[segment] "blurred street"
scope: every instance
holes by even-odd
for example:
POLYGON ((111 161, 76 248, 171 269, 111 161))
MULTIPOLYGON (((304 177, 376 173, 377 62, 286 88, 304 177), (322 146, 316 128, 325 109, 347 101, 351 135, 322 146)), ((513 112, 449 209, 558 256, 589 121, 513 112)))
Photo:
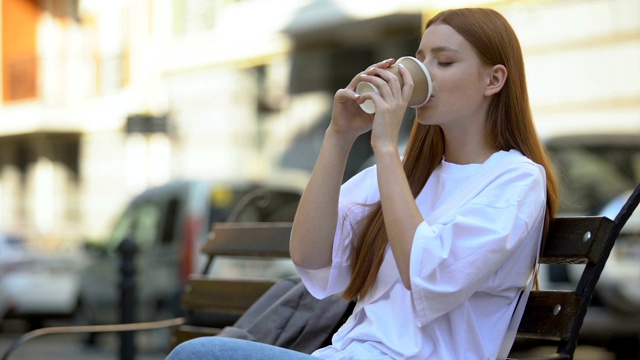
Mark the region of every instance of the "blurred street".
MULTIPOLYGON (((52 360, 108 360, 119 359, 119 346, 117 334, 106 334, 101 340, 99 346, 89 347, 82 344, 78 334, 59 335, 55 334, 32 339, 21 346, 10 356, 10 360, 37 360, 41 359, 52 360)), ((17 321, 2 320, 2 333, 0 333, 0 354, 4 355, 5 352, 20 335, 26 331, 22 324, 17 321)), ((167 355, 162 352, 142 348, 137 351, 136 360, 161 360, 167 355)), ((139 343, 143 344, 145 337, 143 332, 138 335, 139 343)), ((52 326, 63 325, 67 324, 52 324, 52 326)))
MULTIPOLYGON (((52 335, 30 340, 17 349, 11 356, 9 360, 37 360, 41 359, 52 360, 106 360, 119 359, 118 337, 114 334, 109 334, 101 341, 101 345, 96 347, 88 347, 81 344, 77 334, 69 335, 52 335)), ((20 324, 4 321, 3 331, 0 335, 0 351, 2 355, 10 347, 13 341, 21 335, 23 330, 20 324)), ((575 360, 614 360, 615 356, 601 349, 588 346, 578 347, 575 353, 575 360)), ((555 347, 539 347, 526 352, 511 353, 513 358, 548 355, 554 353, 555 347)), ((167 354, 157 351, 139 349, 135 360, 163 360, 167 354)), ((144 344, 145 334, 140 333, 138 339, 140 344, 144 344)))
MULTIPOLYGON (((181 316, 180 297, 191 274, 199 273, 212 260, 201 250, 218 222, 292 222, 331 121, 335 91, 349 85, 357 74, 382 60, 414 54, 430 18, 450 7, 488 7, 501 13, 515 29, 525 62, 527 91, 522 99, 534 117, 535 128, 549 154, 559 184, 558 216, 607 216, 613 219, 640 177, 640 0, 419 1, 293 0, 232 1, 181 0, 111 1, 88 0, 0 0, 0 309, 0 357, 29 327, 25 321, 3 319, 31 319, 31 327, 69 325, 70 320, 48 320, 74 317, 75 323, 97 325, 119 323, 120 305, 141 322, 181 316)), ((577 347, 576 360, 639 359, 640 331, 640 216, 638 209, 620 234, 598 281, 595 295, 579 334, 586 345, 577 347), (619 355, 594 346, 605 346, 619 355)), ((100 334, 97 346, 86 346, 78 334, 42 336, 20 346, 10 359, 78 360, 120 359, 118 333, 100 334)), ((209 276, 277 279, 297 275, 291 259, 248 264, 221 259, 206 267, 209 276)), ((580 288, 583 265, 543 264, 539 275, 540 289, 563 290, 580 288)), ((170 332, 136 332, 137 360, 164 360, 170 332)), ((375 162, 370 131, 357 138, 345 166, 344 182, 375 162)), ((408 109, 399 129, 398 144, 403 154, 418 110, 408 109)), ((514 358, 553 354, 553 346, 511 353, 514 358)), ((448 80, 432 77, 435 91, 448 80)), ((428 56, 433 66, 452 65, 428 56)))

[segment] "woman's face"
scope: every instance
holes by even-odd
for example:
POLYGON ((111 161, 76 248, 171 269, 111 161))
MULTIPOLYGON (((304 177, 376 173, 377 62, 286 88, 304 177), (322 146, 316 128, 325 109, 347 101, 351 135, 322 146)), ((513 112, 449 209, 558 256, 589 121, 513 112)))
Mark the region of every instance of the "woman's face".
POLYGON ((484 122, 490 99, 483 94, 492 68, 482 63, 475 49, 459 34, 450 26, 443 24, 436 24, 429 27, 425 32, 417 52, 416 57, 425 64, 433 80, 432 96, 425 105, 417 109, 417 117, 420 124, 441 125, 445 130, 449 127, 468 127, 474 118, 484 122))

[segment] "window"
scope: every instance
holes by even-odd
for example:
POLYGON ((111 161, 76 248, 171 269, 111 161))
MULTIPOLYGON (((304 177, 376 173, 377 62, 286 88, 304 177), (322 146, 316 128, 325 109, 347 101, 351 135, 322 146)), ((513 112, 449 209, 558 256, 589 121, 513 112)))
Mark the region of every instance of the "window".
POLYGON ((174 238, 178 216, 180 208, 180 202, 176 199, 171 199, 168 204, 166 213, 165 218, 162 225, 162 236, 160 240, 162 244, 170 244, 174 238))
POLYGON ((158 235, 161 215, 161 211, 157 205, 150 202, 147 202, 128 209, 116 225, 109 242, 109 248, 114 251, 126 237, 131 236, 138 246, 140 251, 152 247, 158 235))
POLYGON ((175 36, 179 36, 203 32, 213 29, 216 22, 216 11, 219 6, 220 1, 204 0, 173 0, 173 14, 174 18, 173 27, 173 32, 175 36))

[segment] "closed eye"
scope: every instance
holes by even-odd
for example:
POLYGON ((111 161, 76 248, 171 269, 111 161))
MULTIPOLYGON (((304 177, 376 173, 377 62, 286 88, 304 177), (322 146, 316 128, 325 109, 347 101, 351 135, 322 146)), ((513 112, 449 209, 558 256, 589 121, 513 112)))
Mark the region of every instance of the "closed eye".
POLYGON ((454 63, 452 62, 438 62, 438 65, 442 67, 446 67, 451 65, 454 63))

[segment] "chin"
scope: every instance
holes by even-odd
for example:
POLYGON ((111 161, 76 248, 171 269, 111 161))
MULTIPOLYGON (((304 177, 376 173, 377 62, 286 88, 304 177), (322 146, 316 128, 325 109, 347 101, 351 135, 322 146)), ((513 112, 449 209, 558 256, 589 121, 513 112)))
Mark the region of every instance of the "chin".
POLYGON ((435 121, 433 116, 429 114, 429 111, 425 108, 424 107, 416 109, 416 121, 421 124, 424 125, 437 125, 437 121, 435 121))
POLYGON ((424 125, 439 126, 443 124, 443 121, 440 120, 433 117, 429 117, 421 116, 417 115, 416 120, 419 124, 424 125))

